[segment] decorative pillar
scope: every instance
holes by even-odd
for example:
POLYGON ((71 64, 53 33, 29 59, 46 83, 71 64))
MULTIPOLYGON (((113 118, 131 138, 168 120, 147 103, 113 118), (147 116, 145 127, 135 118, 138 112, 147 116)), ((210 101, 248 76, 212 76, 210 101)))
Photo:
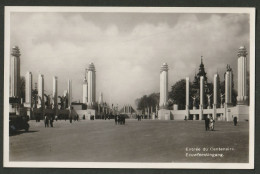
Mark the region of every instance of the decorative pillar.
POLYGON ((100 92, 99 103, 99 104, 103 104, 103 96, 102 92, 100 92))
POLYGON ((150 117, 150 114, 149 107, 147 107, 147 111, 148 115, 147 113, 147 119, 151 118, 150 117))
POLYGON ((38 104, 37 108, 43 108, 44 110, 44 75, 40 74, 39 73, 38 80, 38 104))
POLYGON ((32 106, 32 74, 31 72, 27 72, 25 76, 25 106, 29 108, 33 107, 32 106))
POLYGON ((19 98, 20 96, 20 58, 21 54, 20 53, 20 48, 19 50, 18 46, 14 46, 11 51, 10 66, 10 97, 15 97, 19 98))
POLYGON ((168 67, 167 63, 163 63, 162 67, 161 65, 160 74, 160 104, 159 104, 161 108, 167 108, 168 94, 168 67))
POLYGON ((218 95, 217 97, 218 93, 218 83, 219 79, 218 81, 219 77, 218 74, 215 74, 214 77, 214 82, 213 97, 213 117, 214 121, 216 117, 216 111, 217 105, 218 103, 217 104, 218 100, 218 95))
POLYGON ((200 111, 199 118, 200 116, 199 120, 202 120, 203 116, 204 101, 204 78, 202 75, 200 78, 200 111))
POLYGON ((86 76, 83 81, 83 103, 86 104, 87 104, 88 89, 88 82, 86 78, 86 76))
POLYGON ((217 97, 218 93, 218 81, 219 77, 218 74, 215 74, 214 77, 214 89, 213 93, 214 91, 213 96, 213 106, 219 104, 217 103, 218 99, 218 95, 217 97))
POLYGON ((189 77, 186 77, 186 110, 190 109, 189 108, 189 77))
POLYGON ((87 68, 88 80, 88 105, 91 106, 96 102, 96 77, 95 73, 96 73, 94 64, 92 63, 90 63, 88 69, 87 68))
POLYGON ((228 106, 232 105, 232 72, 230 68, 229 66, 225 74, 225 104, 228 106))
POLYGON ((72 81, 70 80, 68 80, 68 107, 70 107, 72 102, 72 81))
POLYGON ((100 104, 98 104, 98 114, 101 114, 100 104))
POLYGON ((58 81, 57 83, 58 77, 54 76, 53 79, 53 102, 54 100, 53 104, 55 111, 56 109, 55 114, 58 114, 56 113, 58 106, 58 81))
POLYGON ((32 74, 31 72, 27 72, 25 76, 25 103, 24 105, 27 109, 27 114, 31 119, 31 115, 32 111, 31 113, 32 103, 32 74))
POLYGON ((246 105, 248 104, 247 87, 247 57, 246 59, 247 53, 246 48, 243 46, 242 45, 239 49, 238 54, 238 89, 237 104, 240 105, 246 105))
POLYGON ((189 77, 186 77, 186 116, 188 120, 189 118, 189 77))

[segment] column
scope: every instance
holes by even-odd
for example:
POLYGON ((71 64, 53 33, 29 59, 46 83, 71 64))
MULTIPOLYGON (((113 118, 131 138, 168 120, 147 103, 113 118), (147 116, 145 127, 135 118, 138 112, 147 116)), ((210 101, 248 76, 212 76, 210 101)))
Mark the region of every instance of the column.
POLYGON ((200 116, 199 120, 202 120, 203 116, 204 101, 204 78, 202 75, 200 78, 200 111, 199 118, 200 116))
POLYGON ((216 105, 217 105, 218 98, 217 94, 218 96, 218 78, 219 78, 218 74, 215 74, 214 77, 214 89, 213 93, 214 91, 213 95, 214 93, 213 98, 213 106, 216 105))
POLYGON ((103 96, 102 92, 100 92, 99 103, 99 104, 103 104, 103 96))
POLYGON ((186 77, 186 110, 190 109, 189 108, 189 77, 186 77))
POLYGON ((91 106, 96 102, 96 82, 95 67, 93 63, 90 63, 88 69, 87 68, 88 80, 88 105, 91 106))
POLYGON ((86 104, 87 104, 88 89, 88 83, 86 77, 85 77, 83 81, 83 103, 86 104))
POLYGON ((149 107, 147 107, 147 114, 148 112, 147 116, 148 120, 150 118, 150 114, 149 107))
POLYGON ((68 80, 68 107, 70 107, 72 102, 72 81, 70 80, 68 80))
POLYGON ((32 104, 32 74, 31 72, 27 72, 25 76, 25 106, 29 108, 31 108, 32 104))
POLYGON ((218 81, 219 77, 218 74, 215 74, 214 77, 214 82, 213 97, 213 119, 217 118, 216 117, 216 112, 217 106, 218 102, 217 104, 218 100, 218 95, 217 97, 218 93, 218 81))
POLYGON ((238 89, 237 104, 240 105, 246 105, 248 104, 247 83, 247 57, 246 59, 247 53, 246 48, 243 46, 242 45, 239 49, 238 54, 238 89))
POLYGON ((53 99, 53 105, 55 110, 57 110, 58 106, 58 81, 57 83, 58 77, 54 76, 53 79, 53 95, 52 93, 53 97, 52 95, 53 99))
POLYGON ((228 106, 232 105, 232 71, 230 71, 228 70, 225 74, 225 104, 228 106))
POLYGON ((21 54, 20 53, 20 48, 19 50, 18 46, 14 46, 11 51, 10 66, 10 97, 20 97, 20 58, 21 54))
POLYGON ((167 108, 168 96, 168 67, 167 63, 163 63, 162 67, 161 65, 160 74, 160 107, 163 108, 167 108))
POLYGON ((38 103, 37 108, 44 108, 44 75, 40 74, 39 73, 38 80, 38 103))
POLYGON ((100 104, 98 104, 98 114, 100 114, 101 113, 100 104))

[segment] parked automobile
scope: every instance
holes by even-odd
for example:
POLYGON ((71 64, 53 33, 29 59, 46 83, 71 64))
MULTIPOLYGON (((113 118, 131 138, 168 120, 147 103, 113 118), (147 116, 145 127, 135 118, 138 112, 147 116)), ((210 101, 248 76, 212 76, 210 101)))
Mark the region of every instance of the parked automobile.
POLYGON ((11 134, 17 132, 15 131, 23 130, 23 128, 26 132, 28 131, 30 126, 29 127, 28 121, 29 121, 28 117, 24 116, 20 116, 14 115, 13 116, 9 116, 9 133, 11 134))

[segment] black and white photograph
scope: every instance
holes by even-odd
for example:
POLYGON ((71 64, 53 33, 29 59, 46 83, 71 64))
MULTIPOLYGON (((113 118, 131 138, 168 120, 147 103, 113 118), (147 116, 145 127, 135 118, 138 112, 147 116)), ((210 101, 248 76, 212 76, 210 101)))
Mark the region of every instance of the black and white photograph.
POLYGON ((108 168, 167 168, 196 169, 254 169, 255 95, 255 8, 163 7, 49 7, 7 6, 5 10, 4 95, 4 167, 108 168))

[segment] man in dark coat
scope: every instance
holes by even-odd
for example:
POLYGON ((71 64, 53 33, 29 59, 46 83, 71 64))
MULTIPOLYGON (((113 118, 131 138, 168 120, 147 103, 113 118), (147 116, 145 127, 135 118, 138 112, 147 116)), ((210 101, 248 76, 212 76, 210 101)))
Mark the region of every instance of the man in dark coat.
POLYGON ((49 127, 49 120, 47 115, 45 115, 44 118, 45 127, 49 127))
POLYGON ((205 121, 205 125, 206 131, 209 130, 209 121, 210 121, 208 117, 209 116, 206 116, 205 121))
POLYGON ((115 124, 117 124, 118 120, 118 116, 116 114, 115 119, 115 124))
POLYGON ((53 122, 54 120, 52 114, 50 117, 50 126, 53 127, 53 122))
POLYGON ((237 117, 234 117, 234 126, 238 125, 237 124, 237 117))

